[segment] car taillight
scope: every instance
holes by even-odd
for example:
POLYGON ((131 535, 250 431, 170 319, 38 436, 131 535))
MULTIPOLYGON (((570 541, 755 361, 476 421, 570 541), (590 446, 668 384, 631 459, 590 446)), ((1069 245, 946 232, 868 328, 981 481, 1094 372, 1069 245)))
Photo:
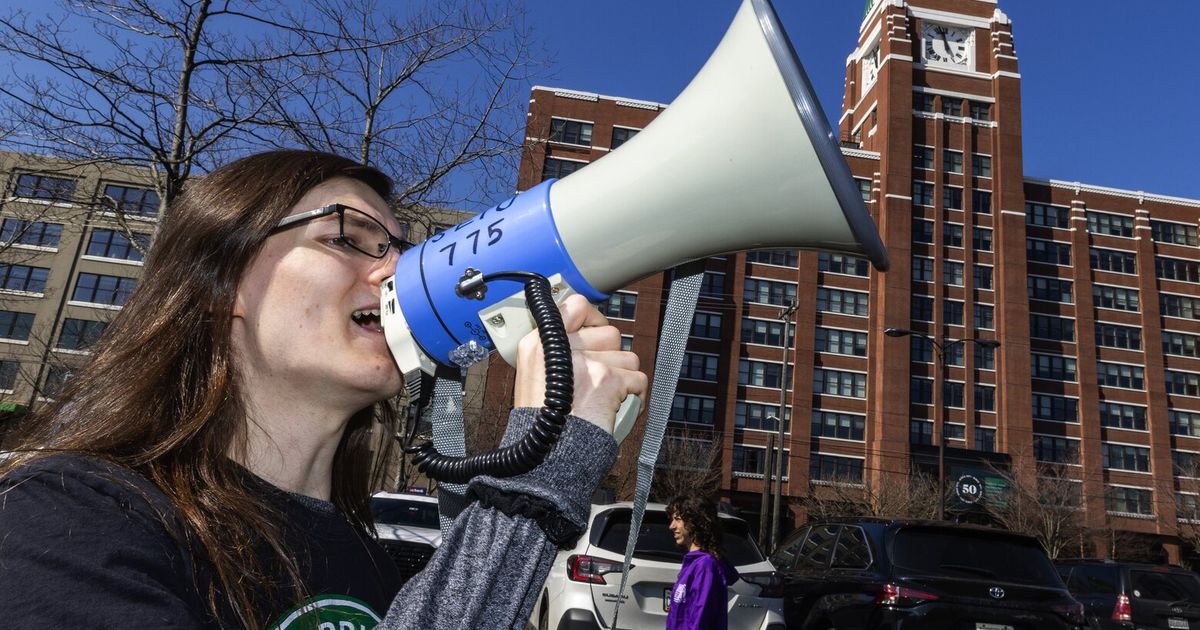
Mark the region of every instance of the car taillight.
POLYGON ((875 605, 885 605, 905 607, 915 606, 928 601, 937 600, 938 596, 934 594, 889 583, 879 588, 874 601, 875 605))
POLYGON ((1132 612, 1129 597, 1125 594, 1119 594, 1112 613, 1112 619, 1118 621, 1123 621, 1128 622, 1132 621, 1132 612))
POLYGON ((781 575, 777 572, 773 571, 765 572, 741 574, 741 578, 749 583, 761 586, 760 597, 783 597, 783 581, 781 575))
POLYGON ((606 584, 603 574, 614 572, 620 572, 622 568, 622 563, 584 555, 572 555, 567 560, 567 577, 573 581, 597 584, 606 584))
POLYGON ((1076 624, 1085 624, 1085 610, 1083 604, 1073 601, 1069 603, 1051 605, 1052 610, 1065 618, 1070 622, 1076 624))

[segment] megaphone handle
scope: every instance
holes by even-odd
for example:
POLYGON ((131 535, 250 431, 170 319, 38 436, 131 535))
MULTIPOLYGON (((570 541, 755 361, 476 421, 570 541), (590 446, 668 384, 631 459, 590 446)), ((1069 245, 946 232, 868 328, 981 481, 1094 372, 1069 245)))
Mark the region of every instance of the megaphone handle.
POLYGON ((624 399, 617 412, 613 432, 613 436, 618 444, 622 442, 632 430, 643 406, 642 400, 639 396, 631 394, 624 399))

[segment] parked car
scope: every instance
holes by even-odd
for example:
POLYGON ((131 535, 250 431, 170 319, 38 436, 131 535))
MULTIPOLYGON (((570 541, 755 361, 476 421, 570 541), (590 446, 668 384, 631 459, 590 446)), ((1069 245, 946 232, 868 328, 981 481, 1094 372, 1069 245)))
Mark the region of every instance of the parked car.
POLYGON ((422 495, 379 492, 371 496, 371 508, 375 521, 375 528, 380 543, 397 564, 405 581, 424 568, 435 550, 441 543, 442 537, 439 523, 437 498, 422 495))
POLYGON ((1147 629, 1200 630, 1200 578, 1194 573, 1178 567, 1152 564, 1114 562, 1110 560, 1073 559, 1057 561, 1056 567, 1073 596, 1084 605, 1089 629, 1094 630, 1122 630, 1147 629))
POLYGON ((1083 606, 1071 597, 1048 557, 1034 538, 992 528, 939 521, 904 520, 873 518, 843 518, 812 522, 788 535, 770 558, 782 575, 786 627, 807 630, 856 629, 1073 630, 1083 627, 1083 606))
MULTIPOLYGON (((538 630, 590 630, 610 627, 631 523, 632 502, 592 505, 588 528, 574 548, 562 551, 557 555, 530 620, 538 630)), ((660 629, 664 627, 670 591, 678 575, 685 550, 675 543, 663 504, 650 503, 647 507, 635 549, 618 621, 622 629, 660 629)), ((756 546, 744 520, 720 513, 725 557, 738 569, 741 579, 728 588, 729 627, 747 630, 784 630, 778 575, 756 546)))

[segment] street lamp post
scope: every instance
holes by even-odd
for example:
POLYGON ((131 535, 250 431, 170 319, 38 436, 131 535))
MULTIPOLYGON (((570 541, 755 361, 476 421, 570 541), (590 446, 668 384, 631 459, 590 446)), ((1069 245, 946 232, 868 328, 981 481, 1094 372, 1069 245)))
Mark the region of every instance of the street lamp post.
POLYGON ((935 351, 937 379, 934 385, 934 392, 940 396, 939 402, 934 408, 935 415, 934 424, 937 430, 937 458, 939 501, 939 518, 946 519, 945 448, 945 416, 946 398, 945 385, 948 380, 948 368, 945 358, 945 353, 955 346, 973 342, 982 347, 992 349, 999 347, 1001 343, 997 340, 975 338, 953 339, 942 338, 940 341, 929 335, 921 332, 903 328, 888 328, 883 332, 890 337, 904 337, 913 336, 923 338, 930 342, 935 351))

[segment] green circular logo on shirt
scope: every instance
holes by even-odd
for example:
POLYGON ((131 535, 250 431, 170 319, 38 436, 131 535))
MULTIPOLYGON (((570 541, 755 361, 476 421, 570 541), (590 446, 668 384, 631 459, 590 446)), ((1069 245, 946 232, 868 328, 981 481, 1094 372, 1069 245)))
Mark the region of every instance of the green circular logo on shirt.
POLYGON ((360 600, 343 595, 320 595, 307 600, 288 612, 275 624, 270 626, 269 630, 373 630, 381 619, 370 606, 360 600))

